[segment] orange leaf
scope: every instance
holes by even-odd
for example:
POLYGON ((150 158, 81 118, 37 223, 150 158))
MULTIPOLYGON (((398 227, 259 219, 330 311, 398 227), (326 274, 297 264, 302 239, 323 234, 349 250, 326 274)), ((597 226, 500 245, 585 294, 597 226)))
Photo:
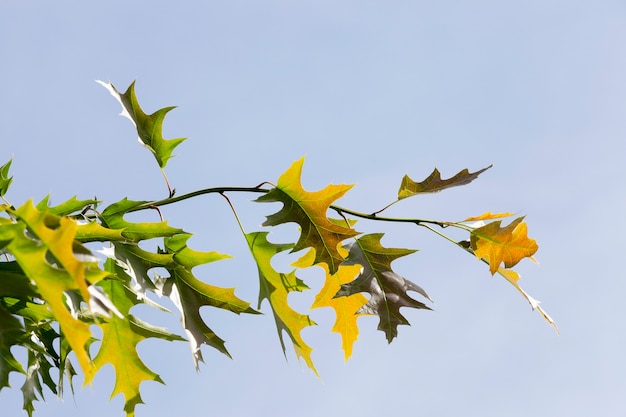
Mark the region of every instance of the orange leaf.
POLYGON ((471 248, 479 259, 483 259, 489 262, 491 275, 495 274, 503 262, 506 268, 511 268, 524 258, 531 257, 537 251, 538 246, 535 240, 527 237, 527 225, 523 222, 524 216, 517 218, 507 226, 501 228, 501 221, 495 221, 479 228, 473 230, 470 235, 471 248))

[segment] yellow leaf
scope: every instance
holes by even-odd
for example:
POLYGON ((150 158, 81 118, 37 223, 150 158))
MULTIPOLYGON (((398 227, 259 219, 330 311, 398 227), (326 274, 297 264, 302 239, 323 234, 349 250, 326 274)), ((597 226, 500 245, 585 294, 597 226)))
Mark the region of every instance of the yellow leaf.
POLYGON ((335 310, 336 318, 332 331, 340 334, 342 339, 342 348, 344 352, 344 358, 346 361, 351 357, 353 344, 358 338, 359 330, 357 324, 357 320, 359 316, 357 312, 363 305, 367 303, 367 299, 362 293, 358 293, 348 296, 334 298, 342 285, 352 281, 361 271, 361 265, 341 265, 336 274, 330 275, 328 268, 324 265, 326 276, 324 285, 315 298, 311 308, 331 307, 335 310))
POLYGON ((293 163, 289 169, 279 177, 277 186, 255 201, 262 202, 283 202, 283 208, 278 212, 268 217, 263 226, 273 226, 285 223, 294 222, 300 225, 301 229, 300 238, 292 250, 292 252, 311 247, 315 249, 315 264, 322 262, 327 263, 330 273, 335 273, 347 253, 340 245, 343 240, 356 236, 359 233, 351 228, 332 222, 327 216, 327 212, 331 204, 345 194, 353 186, 349 185, 329 185, 322 190, 314 192, 308 192, 301 187, 301 176, 304 158, 293 163))
POLYGON ((508 213, 496 213, 486 212, 479 216, 471 217, 467 218, 461 222, 467 222, 485 220, 489 220, 499 218, 503 218, 512 216, 515 213, 506 212, 508 213))
POLYGON ((505 227, 500 227, 502 221, 495 221, 479 228, 473 230, 470 235, 471 248, 479 259, 483 259, 489 263, 490 271, 493 276, 503 262, 506 268, 510 268, 517 264, 521 259, 532 256, 538 250, 538 246, 535 240, 527 237, 527 225, 523 221, 524 217, 519 217, 505 227))

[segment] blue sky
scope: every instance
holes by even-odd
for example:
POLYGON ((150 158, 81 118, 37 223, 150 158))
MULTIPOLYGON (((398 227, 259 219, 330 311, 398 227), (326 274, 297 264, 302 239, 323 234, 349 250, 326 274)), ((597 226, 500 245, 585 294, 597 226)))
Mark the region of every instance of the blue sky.
MULTIPOLYGON (((412 326, 401 326, 398 339, 388 345, 374 318, 360 318, 361 333, 350 362, 344 363, 338 336, 330 333, 332 311, 316 310, 310 313, 319 326, 304 332, 322 379, 318 379, 289 351, 285 362, 271 316, 238 317, 210 310, 203 313, 226 342, 234 360, 204 348, 205 366, 196 374, 187 345, 146 341, 139 346, 143 358, 168 384, 144 383, 137 416, 288 416, 412 414, 439 416, 624 416, 626 375, 622 256, 624 251, 626 96, 626 5, 620 1, 432 2, 329 1, 133 2, 0 2, 0 164, 13 157, 14 182, 8 196, 15 205, 50 194, 53 202, 96 196, 109 204, 122 198, 159 199, 166 193, 153 157, 137 144, 130 122, 118 116, 119 106, 95 80, 110 81, 123 90, 134 80, 141 105, 148 111, 177 104, 165 121, 165 137, 190 137, 177 150, 166 171, 179 193, 219 185, 253 186, 263 181, 274 181, 295 160, 306 154, 303 185, 313 191, 332 183, 356 183, 341 204, 369 213, 393 200, 403 174, 424 179, 436 165, 446 178, 467 167, 472 171, 495 164, 472 185, 405 201, 389 210, 389 215, 456 220, 487 211, 513 211, 526 215, 530 236, 539 241, 538 264, 521 263, 522 285, 556 320, 562 333, 558 336, 510 285, 489 275, 486 266, 424 230, 360 222, 358 230, 386 232, 384 244, 421 250, 394 264, 398 272, 425 288, 434 300, 434 312, 404 311, 412 326)), ((190 244, 198 250, 216 250, 236 257, 200 270, 200 277, 216 285, 237 286, 240 297, 256 301, 257 273, 227 206, 214 196, 163 210, 170 223, 196 233, 190 244)), ((108 401, 114 372, 108 367, 87 387, 59 402, 51 393, 46 404, 37 403, 37 416, 121 416, 122 397, 108 401)), ((248 231, 256 230, 273 207, 248 202, 256 196, 232 196, 248 231)), ((21 378, 14 374, 11 389, 0 393, 0 406, 12 416, 21 415, 21 378)), ((147 318, 177 330, 179 319, 141 311, 147 318)), ((310 305, 314 291, 289 298, 297 307, 310 305)), ((310 285, 314 290, 322 285, 312 276, 310 285)), ((290 235, 280 230, 274 239, 290 235)))

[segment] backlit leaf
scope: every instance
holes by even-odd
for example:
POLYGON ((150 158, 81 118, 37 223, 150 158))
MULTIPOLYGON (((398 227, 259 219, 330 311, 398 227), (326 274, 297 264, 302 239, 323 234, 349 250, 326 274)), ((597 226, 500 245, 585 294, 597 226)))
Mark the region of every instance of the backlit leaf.
POLYGON ((165 248, 167 253, 172 255, 176 262, 174 266, 166 266, 171 277, 164 277, 157 282, 157 286, 162 294, 168 296, 180 311, 182 325, 188 337, 196 369, 202 360, 201 345, 206 344, 216 349, 230 357, 223 340, 211 330, 200 315, 200 309, 204 306, 210 306, 226 310, 238 314, 243 313, 258 314, 258 312, 251 308, 249 303, 242 300, 234 294, 234 288, 223 288, 207 284, 197 279, 192 273, 191 269, 195 266, 228 258, 231 256, 213 252, 201 252, 193 251, 186 246, 186 242, 191 235, 185 235, 171 239, 165 239, 165 248))
POLYGON ((94 205, 98 203, 98 201, 94 199, 88 200, 78 200, 75 195, 70 199, 58 205, 54 206, 49 206, 49 195, 37 204, 36 208, 39 210, 46 210, 50 213, 60 216, 64 216, 72 214, 78 212, 82 210, 87 206, 94 205))
POLYGON ((504 278, 516 288, 529 303, 533 310, 537 310, 548 323, 552 325, 557 332, 559 332, 558 328, 555 322, 543 309, 540 305, 540 302, 532 297, 528 294, 520 287, 518 282, 520 278, 520 276, 517 272, 513 270, 500 267, 497 271, 497 273, 504 277, 504 278))
POLYGON ((102 213, 105 225, 111 229, 123 229, 122 236, 135 242, 142 240, 158 237, 165 237, 174 235, 182 232, 182 229, 173 228, 168 225, 167 221, 159 222, 129 222, 125 220, 123 216, 134 208, 146 203, 142 201, 133 201, 125 198, 122 200, 112 204, 105 209, 102 213))
POLYGON ((331 204, 345 194, 353 186, 349 185, 329 185, 322 190, 314 192, 308 192, 301 187, 301 176, 304 157, 292 164, 290 168, 280 176, 277 186, 256 200, 260 202, 283 202, 283 208, 278 212, 268 217, 263 226, 274 226, 285 223, 294 222, 300 225, 301 230, 299 240, 291 251, 293 252, 310 247, 315 249, 315 264, 322 262, 327 264, 331 274, 335 273, 345 256, 345 250, 339 246, 343 240, 356 236, 358 232, 348 227, 331 221, 327 216, 327 212, 331 204))
MULTIPOLYGON (((115 384, 111 397, 112 398, 119 394, 123 394, 125 401, 124 409, 128 417, 134 416, 134 410, 137 404, 143 403, 140 393, 140 384, 145 381, 154 381, 163 383, 160 377, 146 366, 139 356, 137 346, 140 342, 150 337, 155 337, 165 340, 184 340, 179 336, 172 334, 163 329, 156 331, 146 331, 143 322, 130 314, 131 308, 140 302, 135 295, 123 282, 115 280, 107 280, 101 283, 102 289, 119 310, 123 318, 113 315, 107 319, 100 320, 99 326, 102 331, 102 341, 94 362, 94 372, 107 364, 111 364, 115 371, 115 384)), ((112 268, 111 261, 108 268, 112 268)))
POLYGON ((507 212, 505 213, 496 213, 486 212, 481 215, 473 217, 469 217, 462 221, 463 222, 468 222, 486 220, 490 220, 499 218, 503 218, 512 216, 514 213, 507 212))
POLYGON ((316 324, 309 317, 294 310, 288 305, 288 296, 290 292, 300 292, 309 288, 303 282, 296 277, 294 271, 283 273, 276 271, 271 264, 271 258, 279 253, 292 248, 292 244, 274 244, 267 240, 267 232, 255 232, 246 234, 247 241, 258 268, 260 284, 259 299, 259 309, 264 298, 268 300, 273 313, 281 345, 284 353, 285 347, 283 336, 283 330, 290 338, 298 358, 302 358, 309 367, 317 374, 311 356, 312 348, 304 342, 300 333, 305 328, 316 324))
POLYGON ((0 167, 0 197, 4 196, 8 190, 9 187, 14 177, 9 177, 9 172, 12 161, 12 157, 8 162, 1 166, 0 167))
POLYGON ((46 302, 60 325, 61 329, 75 353, 84 372, 88 374, 91 364, 85 347, 90 337, 90 332, 87 324, 73 317, 66 307, 65 294, 76 290, 85 302, 91 299, 87 287, 86 274, 87 268, 97 268, 92 264, 78 260, 74 254, 74 240, 77 224, 71 219, 57 216, 37 210, 30 201, 13 212, 19 222, 3 226, 1 230, 12 234, 12 239, 8 247, 25 274, 34 282, 40 295, 46 302), (49 260, 51 256, 55 261, 54 267, 49 260))
MULTIPOLYGON (((357 313, 369 300, 361 293, 356 293, 349 296, 334 297, 340 290, 342 284, 347 284, 355 279, 361 272, 361 265, 340 265, 338 271, 332 275, 328 272, 328 267, 324 264, 321 265, 325 272, 325 282, 319 293, 315 297, 314 301, 311 307, 313 309, 317 308, 330 307, 334 309, 336 316, 332 331, 340 334, 342 341, 342 348, 344 352, 344 358, 346 361, 351 357, 353 345, 358 338, 359 331, 357 323, 357 319, 361 315, 357 313)), ((292 265, 302 268, 312 265, 313 252, 310 251, 297 262, 292 265)))
POLYGON ((473 173, 471 173, 466 169, 462 170, 454 176, 448 179, 442 180, 441 175, 436 167, 431 174, 426 179, 421 182, 414 182, 407 174, 403 177, 398 194, 398 199, 402 199, 423 193, 432 193, 441 191, 447 188, 464 185, 468 184, 478 177, 483 172, 492 167, 491 165, 473 173))
POLYGON ((385 332, 389 344, 397 335, 397 325, 409 323, 399 310, 402 307, 410 307, 431 310, 423 303, 415 300, 408 295, 407 291, 415 291, 430 300, 429 296, 422 288, 392 271, 391 262, 398 258, 415 252, 416 250, 396 248, 385 248, 381 244, 382 233, 363 235, 355 242, 348 245, 349 255, 342 265, 361 265, 362 271, 354 281, 342 285, 335 297, 348 296, 361 292, 366 292, 370 294, 368 302, 356 312, 363 314, 374 314, 379 316, 380 320, 378 329, 385 332))
POLYGON ((164 139, 162 135, 162 127, 163 121, 167 113, 176 107, 168 107, 160 109, 149 115, 143 112, 138 102, 134 89, 135 81, 130 85, 125 93, 121 93, 110 83, 105 83, 101 81, 96 81, 104 87, 119 101, 122 106, 122 111, 120 115, 128 118, 136 127, 140 143, 142 144, 152 152, 160 168, 164 168, 171 157, 174 148, 187 138, 164 139))
POLYGON ((507 226, 501 228, 501 221, 495 221, 476 229, 472 230, 470 234, 470 240, 471 248, 477 257, 488 262, 491 274, 495 274, 502 263, 507 268, 511 268, 524 258, 531 257, 538 250, 538 246, 535 240, 527 237, 527 225, 523 220, 523 216, 514 220, 507 226))

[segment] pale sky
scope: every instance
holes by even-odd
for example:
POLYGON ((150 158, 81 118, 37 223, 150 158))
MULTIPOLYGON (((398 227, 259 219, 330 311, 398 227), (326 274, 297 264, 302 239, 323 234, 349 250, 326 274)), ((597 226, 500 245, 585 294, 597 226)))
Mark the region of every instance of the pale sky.
MULTIPOLYGON (((510 211, 526 215, 530 236, 538 240, 538 265, 525 261, 518 266, 523 286, 559 324, 560 336, 503 279, 491 277, 486 266, 424 229, 359 221, 360 232, 385 232, 384 245, 419 249, 418 253, 393 263, 397 271, 424 288, 434 300, 432 312, 403 309, 412 326, 400 326, 398 338, 389 346, 374 317, 359 319, 361 332, 350 361, 344 364, 339 336, 330 332, 334 315, 330 308, 309 312, 318 325, 303 332, 322 378, 318 378, 288 349, 285 361, 267 304, 263 316, 238 316, 208 308, 202 314, 224 340, 234 360, 204 346, 205 363, 197 374, 186 342, 143 341, 139 349, 144 360, 168 385, 144 382, 136 416, 265 416, 280 417, 413 415, 483 417, 626 416, 626 365, 624 251, 626 96, 626 3, 620 1, 432 2, 333 1, 127 2, 44 2, 0 0, 0 165, 12 157, 14 181, 7 197, 15 205, 50 194, 53 203, 96 196, 108 205, 125 197, 137 200, 163 199, 166 189, 152 156, 138 145, 131 123, 118 116, 120 106, 95 80, 110 81, 123 91, 134 79, 140 103, 148 113, 169 105, 179 106, 165 119, 164 136, 190 138, 177 148, 166 170, 178 193, 214 186, 252 186, 276 179, 295 160, 306 155, 302 184, 311 191, 332 183, 357 184, 340 204, 369 213, 394 200, 403 174, 421 181, 437 166, 444 177, 495 165, 471 185, 405 200, 388 211, 391 216, 457 220, 487 212, 510 211)), ((238 296, 257 304, 258 274, 229 208, 215 195, 162 210, 171 224, 196 234, 189 243, 194 249, 227 253, 236 258, 197 269, 198 276, 210 284, 236 288, 238 296)), ((36 416, 122 416, 122 396, 108 400, 113 387, 113 369, 107 366, 86 389, 80 376, 75 379, 76 395, 60 401, 48 391, 46 403, 36 403, 36 416)), ((256 195, 232 195, 247 232, 255 230, 279 206, 251 203, 256 195)), ((0 408, 6 416, 22 416, 21 376, 12 373, 11 388, 0 392, 0 408)), ((135 313, 181 334, 178 317, 141 308, 135 313)), ((322 283, 313 273, 309 291, 289 299, 303 312, 322 283)), ((272 235, 277 241, 295 236, 288 225, 272 235)))

